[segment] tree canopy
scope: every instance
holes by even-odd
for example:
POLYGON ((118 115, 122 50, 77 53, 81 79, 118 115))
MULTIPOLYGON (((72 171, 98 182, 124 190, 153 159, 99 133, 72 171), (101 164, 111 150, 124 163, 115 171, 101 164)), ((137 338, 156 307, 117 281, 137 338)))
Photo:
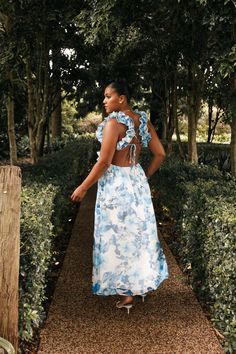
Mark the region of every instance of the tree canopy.
MULTIPOLYGON (((105 83, 117 77, 125 77, 132 87, 137 101, 142 101, 150 110, 150 117, 161 138, 168 140, 168 150, 171 151, 172 137, 175 130, 181 151, 181 144, 178 132, 178 119, 184 104, 188 119, 188 159, 194 163, 198 162, 196 138, 196 130, 202 101, 208 103, 210 113, 213 106, 218 108, 218 117, 231 124, 231 162, 232 173, 236 176, 236 126, 236 36, 236 4, 235 0, 190 0, 145 0, 131 1, 89 0, 46 1, 26 0, 10 2, 3 0, 0 6, 0 44, 2 49, 0 55, 0 99, 6 108, 1 110, 2 122, 8 118, 9 138, 11 148, 14 152, 14 122, 19 120, 27 123, 32 158, 35 163, 43 153, 45 137, 60 135, 60 105, 64 97, 76 98, 78 102, 78 111, 82 116, 92 110, 101 110, 102 93, 105 83), (16 118, 16 109, 21 101, 21 118, 16 118)), ((215 124, 209 112, 209 142, 215 124)))

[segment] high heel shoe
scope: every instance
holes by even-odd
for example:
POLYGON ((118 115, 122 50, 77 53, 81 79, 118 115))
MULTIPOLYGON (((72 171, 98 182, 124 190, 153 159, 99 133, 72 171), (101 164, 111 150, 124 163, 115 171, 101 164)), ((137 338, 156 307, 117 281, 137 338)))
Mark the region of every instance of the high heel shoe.
POLYGON ((123 307, 127 309, 128 315, 130 311, 130 310, 133 306, 133 304, 132 303, 128 303, 121 305, 118 304, 122 301, 118 301, 116 304, 116 307, 119 308, 123 308, 123 307))
POLYGON ((143 294, 142 296, 141 294, 142 300, 143 303, 145 300, 145 296, 146 298, 147 294, 143 294))

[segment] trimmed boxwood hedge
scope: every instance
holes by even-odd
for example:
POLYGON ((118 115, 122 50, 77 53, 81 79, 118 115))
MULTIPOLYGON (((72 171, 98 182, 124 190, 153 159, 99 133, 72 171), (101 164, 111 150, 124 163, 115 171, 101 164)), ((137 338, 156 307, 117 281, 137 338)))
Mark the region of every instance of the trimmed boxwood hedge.
POLYGON ((54 236, 53 229, 53 224, 51 220, 53 212, 55 195, 59 192, 59 188, 50 184, 33 182, 30 186, 23 186, 22 191, 21 235, 20 258, 20 307, 19 311, 20 339, 29 340, 33 337, 33 330, 40 325, 40 321, 44 319, 44 310, 42 304, 45 299, 46 273, 52 259, 51 250, 54 236))
POLYGON ((191 266, 191 281, 194 291, 200 296, 208 301, 211 305, 212 321, 225 337, 224 346, 231 354, 236 348, 236 239, 236 183, 227 181, 225 185, 221 185, 217 182, 213 181, 198 180, 193 183, 189 182, 185 185, 186 189, 186 195, 181 222, 180 253, 185 266, 191 266))
POLYGON ((159 171, 151 180, 151 184, 159 190, 160 203, 169 208, 176 221, 177 240, 172 244, 174 251, 179 257, 184 269, 189 272, 191 285, 199 297, 209 304, 211 312, 211 319, 215 326, 225 337, 222 343, 227 353, 233 353, 236 348, 236 231, 236 179, 227 173, 222 173, 218 169, 202 165, 197 166, 171 158, 162 165, 159 171))
POLYGON ((61 230, 61 225, 65 223, 72 214, 76 212, 77 205, 71 202, 70 196, 76 186, 80 183, 82 176, 87 173, 90 168, 95 156, 96 145, 92 135, 80 136, 76 141, 68 143, 64 149, 42 158, 36 166, 28 166, 23 168, 22 173, 22 183, 21 232, 20 257, 20 283, 19 320, 19 334, 21 341, 25 341, 30 342, 33 338, 35 332, 41 325, 45 319, 45 310, 43 304, 46 298, 45 293, 48 272, 55 261, 53 252, 55 239, 61 230))

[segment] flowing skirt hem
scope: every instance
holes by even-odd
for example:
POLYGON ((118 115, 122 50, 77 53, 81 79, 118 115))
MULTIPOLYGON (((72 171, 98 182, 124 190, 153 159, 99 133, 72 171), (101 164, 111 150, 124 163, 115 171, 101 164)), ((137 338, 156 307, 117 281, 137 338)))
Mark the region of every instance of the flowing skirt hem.
POLYGON ((133 290, 121 288, 101 288, 98 283, 93 284, 92 287, 92 292, 94 295, 105 296, 119 295, 128 296, 144 295, 144 294, 155 291, 160 285, 164 280, 169 278, 169 274, 166 275, 161 277, 157 280, 155 285, 152 287, 147 287, 147 289, 133 290))

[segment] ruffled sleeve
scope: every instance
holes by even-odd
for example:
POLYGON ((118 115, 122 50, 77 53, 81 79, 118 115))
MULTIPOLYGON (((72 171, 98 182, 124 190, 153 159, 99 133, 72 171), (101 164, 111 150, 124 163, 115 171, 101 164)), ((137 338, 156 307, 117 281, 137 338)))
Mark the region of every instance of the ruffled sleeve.
POLYGON ((127 126, 126 134, 117 144, 117 149, 120 150, 126 147, 131 141, 135 135, 134 123, 132 119, 133 118, 131 118, 123 113, 124 112, 117 112, 117 116, 115 117, 119 123, 121 123, 127 126))
POLYGON ((140 114, 140 120, 139 133, 141 137, 142 141, 142 145, 146 147, 148 146, 148 143, 151 139, 151 134, 149 133, 147 123, 148 119, 146 113, 143 111, 137 111, 138 114, 140 114))
POLYGON ((105 125, 107 121, 107 118, 109 117, 105 117, 104 119, 98 126, 95 134, 97 139, 100 143, 102 143, 103 131, 105 125))
POLYGON ((107 121, 114 118, 120 123, 125 124, 127 127, 126 134, 117 144, 117 150, 120 150, 126 147, 131 141, 135 135, 134 123, 133 120, 122 112, 115 112, 115 111, 111 113, 106 117, 105 117, 103 122, 99 124, 96 132, 96 136, 98 140, 100 143, 102 142, 103 130, 107 121))

